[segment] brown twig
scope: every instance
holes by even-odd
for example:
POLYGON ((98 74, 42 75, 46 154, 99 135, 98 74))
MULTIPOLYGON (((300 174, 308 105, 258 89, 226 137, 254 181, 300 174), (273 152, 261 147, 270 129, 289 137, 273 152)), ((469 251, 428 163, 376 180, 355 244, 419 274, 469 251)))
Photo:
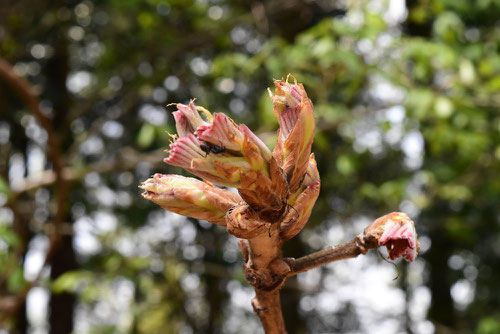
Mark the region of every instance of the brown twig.
POLYGON ((55 172, 57 173, 61 171, 64 165, 64 160, 61 151, 58 137, 54 130, 50 120, 40 107, 40 101, 35 90, 25 78, 18 75, 14 70, 11 65, 1 58, 0 59, 0 77, 13 91, 17 93, 21 100, 26 106, 47 133, 48 151, 48 157, 53 163, 55 172))
POLYGON ((337 246, 331 246, 319 251, 297 259, 291 258, 284 259, 290 266, 291 270, 288 274, 289 277, 297 274, 332 262, 356 257, 361 254, 366 254, 367 250, 377 248, 378 244, 373 235, 360 234, 351 240, 337 246))
POLYGON ((331 246, 325 249, 297 259, 281 257, 281 245, 278 238, 273 238, 272 232, 278 231, 277 224, 275 228, 271 227, 271 238, 265 233, 247 242, 240 242, 240 247, 244 254, 248 253, 248 259, 244 269, 245 276, 248 282, 254 286, 256 296, 252 301, 253 310, 259 317, 266 333, 286 333, 284 325, 279 293, 285 282, 286 278, 326 264, 332 262, 356 257, 361 254, 366 254, 369 249, 378 247, 377 238, 371 234, 360 234, 351 240, 337 246, 331 246), (259 250, 266 250, 260 254, 259 250), (269 249, 274 251, 269 253, 269 249))

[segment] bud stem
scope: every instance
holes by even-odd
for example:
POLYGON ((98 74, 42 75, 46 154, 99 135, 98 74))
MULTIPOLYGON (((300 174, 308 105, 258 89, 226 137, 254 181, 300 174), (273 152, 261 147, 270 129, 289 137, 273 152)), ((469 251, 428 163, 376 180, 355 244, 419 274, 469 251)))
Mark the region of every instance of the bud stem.
POLYGON ((366 254, 367 250, 378 247, 377 241, 372 235, 359 234, 356 237, 349 241, 336 246, 331 246, 319 251, 297 259, 289 258, 284 259, 290 266, 291 270, 288 274, 289 277, 332 262, 356 257, 361 254, 366 254))

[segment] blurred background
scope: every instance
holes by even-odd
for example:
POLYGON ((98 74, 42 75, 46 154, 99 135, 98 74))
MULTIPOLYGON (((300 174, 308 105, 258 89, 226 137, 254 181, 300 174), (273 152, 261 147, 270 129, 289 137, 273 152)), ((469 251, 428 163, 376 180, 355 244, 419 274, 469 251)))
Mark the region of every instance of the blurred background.
POLYGON ((285 245, 285 256, 297 257, 352 238, 374 219, 392 211, 405 211, 416 223, 422 251, 417 261, 409 265, 398 261, 400 275, 373 252, 363 257, 334 263, 291 279, 281 293, 289 333, 500 333, 500 13, 499 0, 307 0, 235 1, 223 0, 1 0, 0 13, 0 333, 262 333, 250 304, 254 291, 243 278, 237 240, 220 227, 169 213, 143 199, 137 186, 154 172, 188 174, 162 162, 169 140, 166 131, 176 132, 169 103, 196 101, 213 112, 224 112, 253 129, 272 148, 277 126, 266 90, 273 80, 291 73, 302 82, 314 103, 318 127, 313 149, 322 179, 321 193, 306 230, 285 245))

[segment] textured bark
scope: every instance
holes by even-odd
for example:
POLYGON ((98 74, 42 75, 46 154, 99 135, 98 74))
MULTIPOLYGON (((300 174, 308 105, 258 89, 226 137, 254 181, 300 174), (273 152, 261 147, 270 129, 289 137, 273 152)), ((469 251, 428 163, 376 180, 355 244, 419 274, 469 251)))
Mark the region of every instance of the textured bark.
POLYGON ((273 334, 286 333, 282 312, 280 300, 280 293, 278 289, 271 291, 267 291, 259 289, 256 289, 256 297, 252 301, 252 305, 254 312, 258 315, 267 334, 273 334))
POLYGON ((257 296, 252 300, 252 305, 255 312, 259 317, 266 333, 286 333, 284 323, 281 307, 279 294, 280 288, 284 283, 286 278, 286 273, 290 268, 282 261, 281 242, 279 234, 279 224, 276 223, 271 225, 269 231, 247 241, 243 241, 243 253, 248 255, 247 262, 244 269, 244 273, 248 282, 253 285, 257 296))

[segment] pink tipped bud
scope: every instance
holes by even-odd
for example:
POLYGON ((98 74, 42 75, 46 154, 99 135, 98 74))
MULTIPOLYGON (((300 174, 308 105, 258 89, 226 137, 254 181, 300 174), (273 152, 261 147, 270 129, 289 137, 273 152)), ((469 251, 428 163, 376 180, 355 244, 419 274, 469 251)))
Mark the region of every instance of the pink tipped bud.
POLYGON ((195 105, 193 99, 188 105, 176 104, 178 111, 173 113, 176 121, 176 126, 179 136, 182 137, 188 133, 194 133, 196 129, 203 125, 208 124, 208 122, 204 121, 200 115, 195 105))
POLYGON ((262 156, 263 160, 267 163, 270 161, 271 157, 271 153, 268 147, 263 143, 261 139, 250 130, 244 123, 239 126, 239 130, 245 135, 249 142, 253 143, 258 149, 260 156, 262 156))
POLYGON ((155 174, 154 176, 143 183, 140 188, 144 190, 143 197, 161 206, 165 209, 179 214, 199 219, 203 219, 217 224, 225 226, 225 216, 227 211, 241 200, 239 196, 231 192, 216 187, 210 184, 191 178, 175 175, 169 175, 155 174))
POLYGON ((285 171, 291 192, 295 192, 299 188, 306 171, 315 131, 315 122, 312 103, 308 97, 302 84, 291 84, 286 81, 275 81, 276 90, 275 95, 270 94, 273 102, 273 111, 280 124, 280 130, 278 140, 272 155, 281 168, 285 171))
POLYGON ((251 166, 251 170, 263 170, 267 175, 268 167, 268 163, 270 159, 270 151, 255 134, 254 134, 244 125, 237 126, 234 121, 223 113, 216 113, 213 118, 213 122, 199 127, 196 132, 199 139, 207 143, 218 146, 230 151, 236 156, 241 156, 245 158, 251 166))
POLYGON ((402 257, 407 261, 410 262, 414 261, 420 249, 415 228, 414 223, 405 213, 399 212, 394 212, 379 218, 365 230, 365 235, 371 234, 377 238, 379 246, 386 246, 388 250, 390 259, 394 259, 402 257))
POLYGON ((277 80, 274 80, 276 90, 275 95, 269 92, 274 106, 273 111, 280 124, 281 134, 284 138, 288 137, 296 123, 300 112, 301 97, 301 93, 300 89, 302 85, 298 86, 295 79, 295 84, 288 84, 288 77, 286 82, 277 80))
POLYGON ((181 137, 171 143, 168 157, 163 160, 169 164, 187 169, 191 168, 191 160, 199 158, 205 156, 205 152, 200 148, 201 143, 193 134, 189 134, 186 136, 181 137))
POLYGON ((222 113, 214 113, 213 122, 202 126, 198 127, 196 131, 198 138, 204 141, 209 142, 215 145, 225 146, 229 150, 236 151, 240 151, 243 145, 244 135, 239 131, 238 127, 232 119, 222 113))
POLYGON ((173 115, 176 123, 176 128, 178 136, 179 137, 184 137, 194 132, 194 130, 189 120, 182 112, 178 111, 174 112, 173 111, 173 115))
MULTIPOLYGON (((179 166, 204 179, 222 186, 234 187, 252 192, 264 184, 270 185, 269 164, 271 157, 270 151, 262 141, 243 124, 238 126, 232 119, 221 113, 212 114, 203 107, 195 106, 193 101, 188 105, 176 104, 178 109, 174 114, 179 137, 170 146, 170 155, 164 161, 172 165, 179 166), (258 182, 248 180, 254 180, 257 175, 259 179, 258 182)), ((268 186, 265 191, 270 192, 271 190, 268 186)), ((258 194, 254 194, 253 198, 258 198, 258 194)))

